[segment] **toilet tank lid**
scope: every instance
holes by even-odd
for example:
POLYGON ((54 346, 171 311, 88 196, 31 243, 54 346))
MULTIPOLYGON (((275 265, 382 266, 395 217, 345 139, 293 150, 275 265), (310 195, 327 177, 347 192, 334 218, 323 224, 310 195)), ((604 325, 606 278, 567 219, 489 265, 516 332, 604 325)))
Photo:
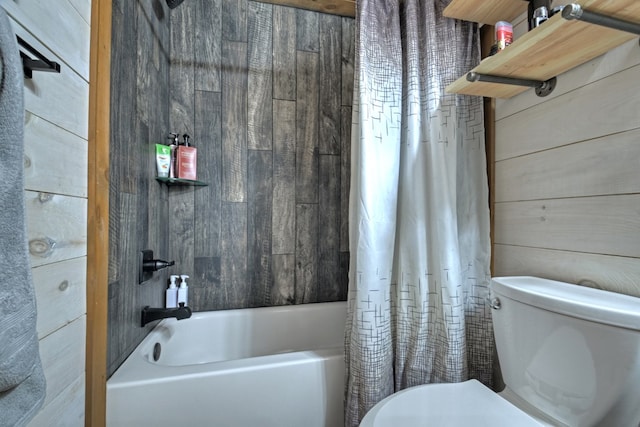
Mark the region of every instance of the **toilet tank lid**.
POLYGON ((532 306, 537 307, 561 314, 601 323, 640 331, 640 298, 608 291, 531 276, 512 276, 510 277, 496 277, 491 279, 491 288, 497 294, 532 306))

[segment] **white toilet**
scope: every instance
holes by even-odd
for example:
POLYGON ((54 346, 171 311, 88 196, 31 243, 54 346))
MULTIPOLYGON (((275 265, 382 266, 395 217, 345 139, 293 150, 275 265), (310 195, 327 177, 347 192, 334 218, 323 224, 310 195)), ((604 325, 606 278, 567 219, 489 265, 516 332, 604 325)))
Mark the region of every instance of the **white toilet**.
POLYGON ((522 426, 617 427, 640 427, 640 298, 533 277, 505 277, 492 279, 490 300, 497 348, 506 389, 497 394, 475 380, 452 384, 432 384, 413 387, 394 394, 375 405, 365 416, 359 427, 457 426, 518 427, 522 426))

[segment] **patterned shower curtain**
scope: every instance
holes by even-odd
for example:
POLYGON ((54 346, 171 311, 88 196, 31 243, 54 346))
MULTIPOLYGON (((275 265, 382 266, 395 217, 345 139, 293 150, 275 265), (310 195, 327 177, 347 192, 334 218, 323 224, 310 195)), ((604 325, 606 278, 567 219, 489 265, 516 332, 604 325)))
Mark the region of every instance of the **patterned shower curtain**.
POLYGON ((398 390, 425 383, 454 382, 475 378, 488 385, 491 381, 493 338, 490 310, 487 305, 490 250, 488 196, 485 156, 482 98, 445 94, 445 87, 479 62, 479 38, 477 25, 441 17, 447 0, 358 0, 356 24, 356 73, 353 109, 351 193, 350 198, 350 269, 346 342, 347 383, 346 392, 346 426, 356 426, 368 410, 380 400, 398 390))

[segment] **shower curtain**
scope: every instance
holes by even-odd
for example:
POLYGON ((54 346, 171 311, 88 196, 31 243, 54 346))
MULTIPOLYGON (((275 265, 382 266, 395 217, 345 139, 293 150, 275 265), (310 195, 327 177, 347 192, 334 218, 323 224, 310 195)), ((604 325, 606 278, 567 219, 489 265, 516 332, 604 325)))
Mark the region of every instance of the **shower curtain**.
POLYGON ((487 305, 490 253, 488 195, 485 157, 482 98, 445 94, 445 87, 479 62, 478 30, 477 25, 441 17, 448 0, 358 0, 356 23, 356 76, 354 85, 350 211, 350 262, 346 351, 346 426, 356 426, 368 410, 380 400, 398 390, 425 383, 454 382, 475 378, 487 385, 491 384, 493 339, 490 310, 487 305))

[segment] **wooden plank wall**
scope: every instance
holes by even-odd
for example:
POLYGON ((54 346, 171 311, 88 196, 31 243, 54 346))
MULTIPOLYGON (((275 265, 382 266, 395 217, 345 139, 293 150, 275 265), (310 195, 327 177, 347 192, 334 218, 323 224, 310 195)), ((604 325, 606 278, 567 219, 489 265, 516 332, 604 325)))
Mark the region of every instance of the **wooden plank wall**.
POLYGON ((168 273, 190 275, 189 305, 197 311, 339 300, 346 298, 348 262, 348 199, 351 107, 354 48, 354 19, 244 0, 189 1, 170 12, 163 2, 116 0, 113 11, 111 157, 109 317, 108 375, 112 374, 149 331, 139 326, 140 309, 145 305, 163 306, 168 273), (210 184, 206 187, 167 187, 155 181, 153 143, 166 141, 168 132, 188 133, 198 150, 198 179, 210 184), (151 248, 159 258, 175 260, 177 266, 155 274, 153 279, 141 286, 136 284, 136 257, 140 249, 151 248))
POLYGON ((640 74, 640 49, 635 39, 559 77, 555 91, 547 98, 537 98, 532 90, 508 100, 500 100, 496 102, 494 275, 533 275, 640 296, 640 119, 640 92, 636 89, 640 74))
POLYGON ((91 1, 87 0, 58 0, 47 2, 26 0, 19 2, 1 2, 9 15, 15 32, 49 58, 61 64, 61 74, 34 72, 32 80, 25 79, 25 183, 29 248, 38 313, 37 330, 40 341, 40 352, 47 382, 46 400, 42 409, 31 422, 29 426, 84 426, 86 302, 87 157, 89 69, 90 12, 91 1))

